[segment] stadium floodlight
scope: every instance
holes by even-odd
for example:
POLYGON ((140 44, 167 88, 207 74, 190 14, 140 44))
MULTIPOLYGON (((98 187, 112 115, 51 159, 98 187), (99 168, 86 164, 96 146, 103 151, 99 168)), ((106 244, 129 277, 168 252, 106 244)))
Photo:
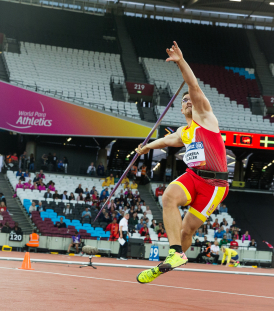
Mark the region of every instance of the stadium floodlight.
POLYGON ((165 153, 166 153, 166 150, 162 149, 160 150, 165 153))
POLYGON ((271 2, 268 4, 273 5, 274 5, 274 2, 271 2))
POLYGON ((229 0, 232 1, 237 2, 241 2, 241 0, 229 0))
POLYGON ((70 136, 67 140, 68 142, 72 140, 72 138, 70 136))
POLYGON ((228 164, 226 165, 230 165, 235 164, 235 162, 234 160, 233 162, 231 162, 228 164))

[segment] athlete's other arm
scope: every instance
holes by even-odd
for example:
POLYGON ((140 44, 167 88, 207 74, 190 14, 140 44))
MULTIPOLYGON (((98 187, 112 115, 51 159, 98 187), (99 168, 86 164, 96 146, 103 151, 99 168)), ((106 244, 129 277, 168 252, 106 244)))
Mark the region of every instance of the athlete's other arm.
POLYGON ((181 132, 183 128, 184 127, 179 127, 176 132, 172 134, 156 140, 142 147, 141 143, 135 150, 139 155, 146 154, 148 153, 150 149, 161 149, 167 147, 181 147, 184 145, 181 138, 181 132))

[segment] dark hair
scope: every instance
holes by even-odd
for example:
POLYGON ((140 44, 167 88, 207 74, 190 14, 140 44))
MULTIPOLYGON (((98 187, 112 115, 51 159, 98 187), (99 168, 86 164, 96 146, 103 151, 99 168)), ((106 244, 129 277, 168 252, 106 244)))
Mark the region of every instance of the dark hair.
POLYGON ((187 91, 185 93, 184 91, 182 98, 186 95, 190 93, 187 91))

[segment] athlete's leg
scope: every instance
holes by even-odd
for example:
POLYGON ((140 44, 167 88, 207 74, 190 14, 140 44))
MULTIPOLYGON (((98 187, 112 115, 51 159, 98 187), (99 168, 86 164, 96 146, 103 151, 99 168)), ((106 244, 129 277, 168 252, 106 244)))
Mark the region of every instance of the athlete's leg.
POLYGON ((183 252, 186 252, 189 247, 191 246, 192 242, 192 237, 193 235, 196 231, 203 223, 203 221, 196 217, 196 216, 189 212, 188 211, 186 215, 184 218, 182 223, 181 234, 181 243, 183 252))
POLYGON ((181 187, 176 184, 170 184, 165 191, 162 199, 163 205, 163 218, 164 224, 169 241, 169 245, 181 245, 181 235, 182 225, 181 216, 179 211, 178 206, 184 206, 187 202, 187 197, 184 191, 181 187))

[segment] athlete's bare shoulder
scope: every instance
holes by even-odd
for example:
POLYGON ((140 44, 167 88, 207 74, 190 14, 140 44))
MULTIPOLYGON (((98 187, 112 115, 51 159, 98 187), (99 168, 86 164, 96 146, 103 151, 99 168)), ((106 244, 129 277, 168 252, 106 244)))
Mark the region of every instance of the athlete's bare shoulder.
POLYGON ((193 109, 193 120, 206 129, 211 131, 214 132, 218 133, 219 131, 218 121, 212 110, 212 109, 209 111, 198 112, 193 109))
POLYGON ((179 127, 176 131, 176 133, 181 139, 181 134, 184 127, 185 129, 185 126, 183 126, 179 127))

